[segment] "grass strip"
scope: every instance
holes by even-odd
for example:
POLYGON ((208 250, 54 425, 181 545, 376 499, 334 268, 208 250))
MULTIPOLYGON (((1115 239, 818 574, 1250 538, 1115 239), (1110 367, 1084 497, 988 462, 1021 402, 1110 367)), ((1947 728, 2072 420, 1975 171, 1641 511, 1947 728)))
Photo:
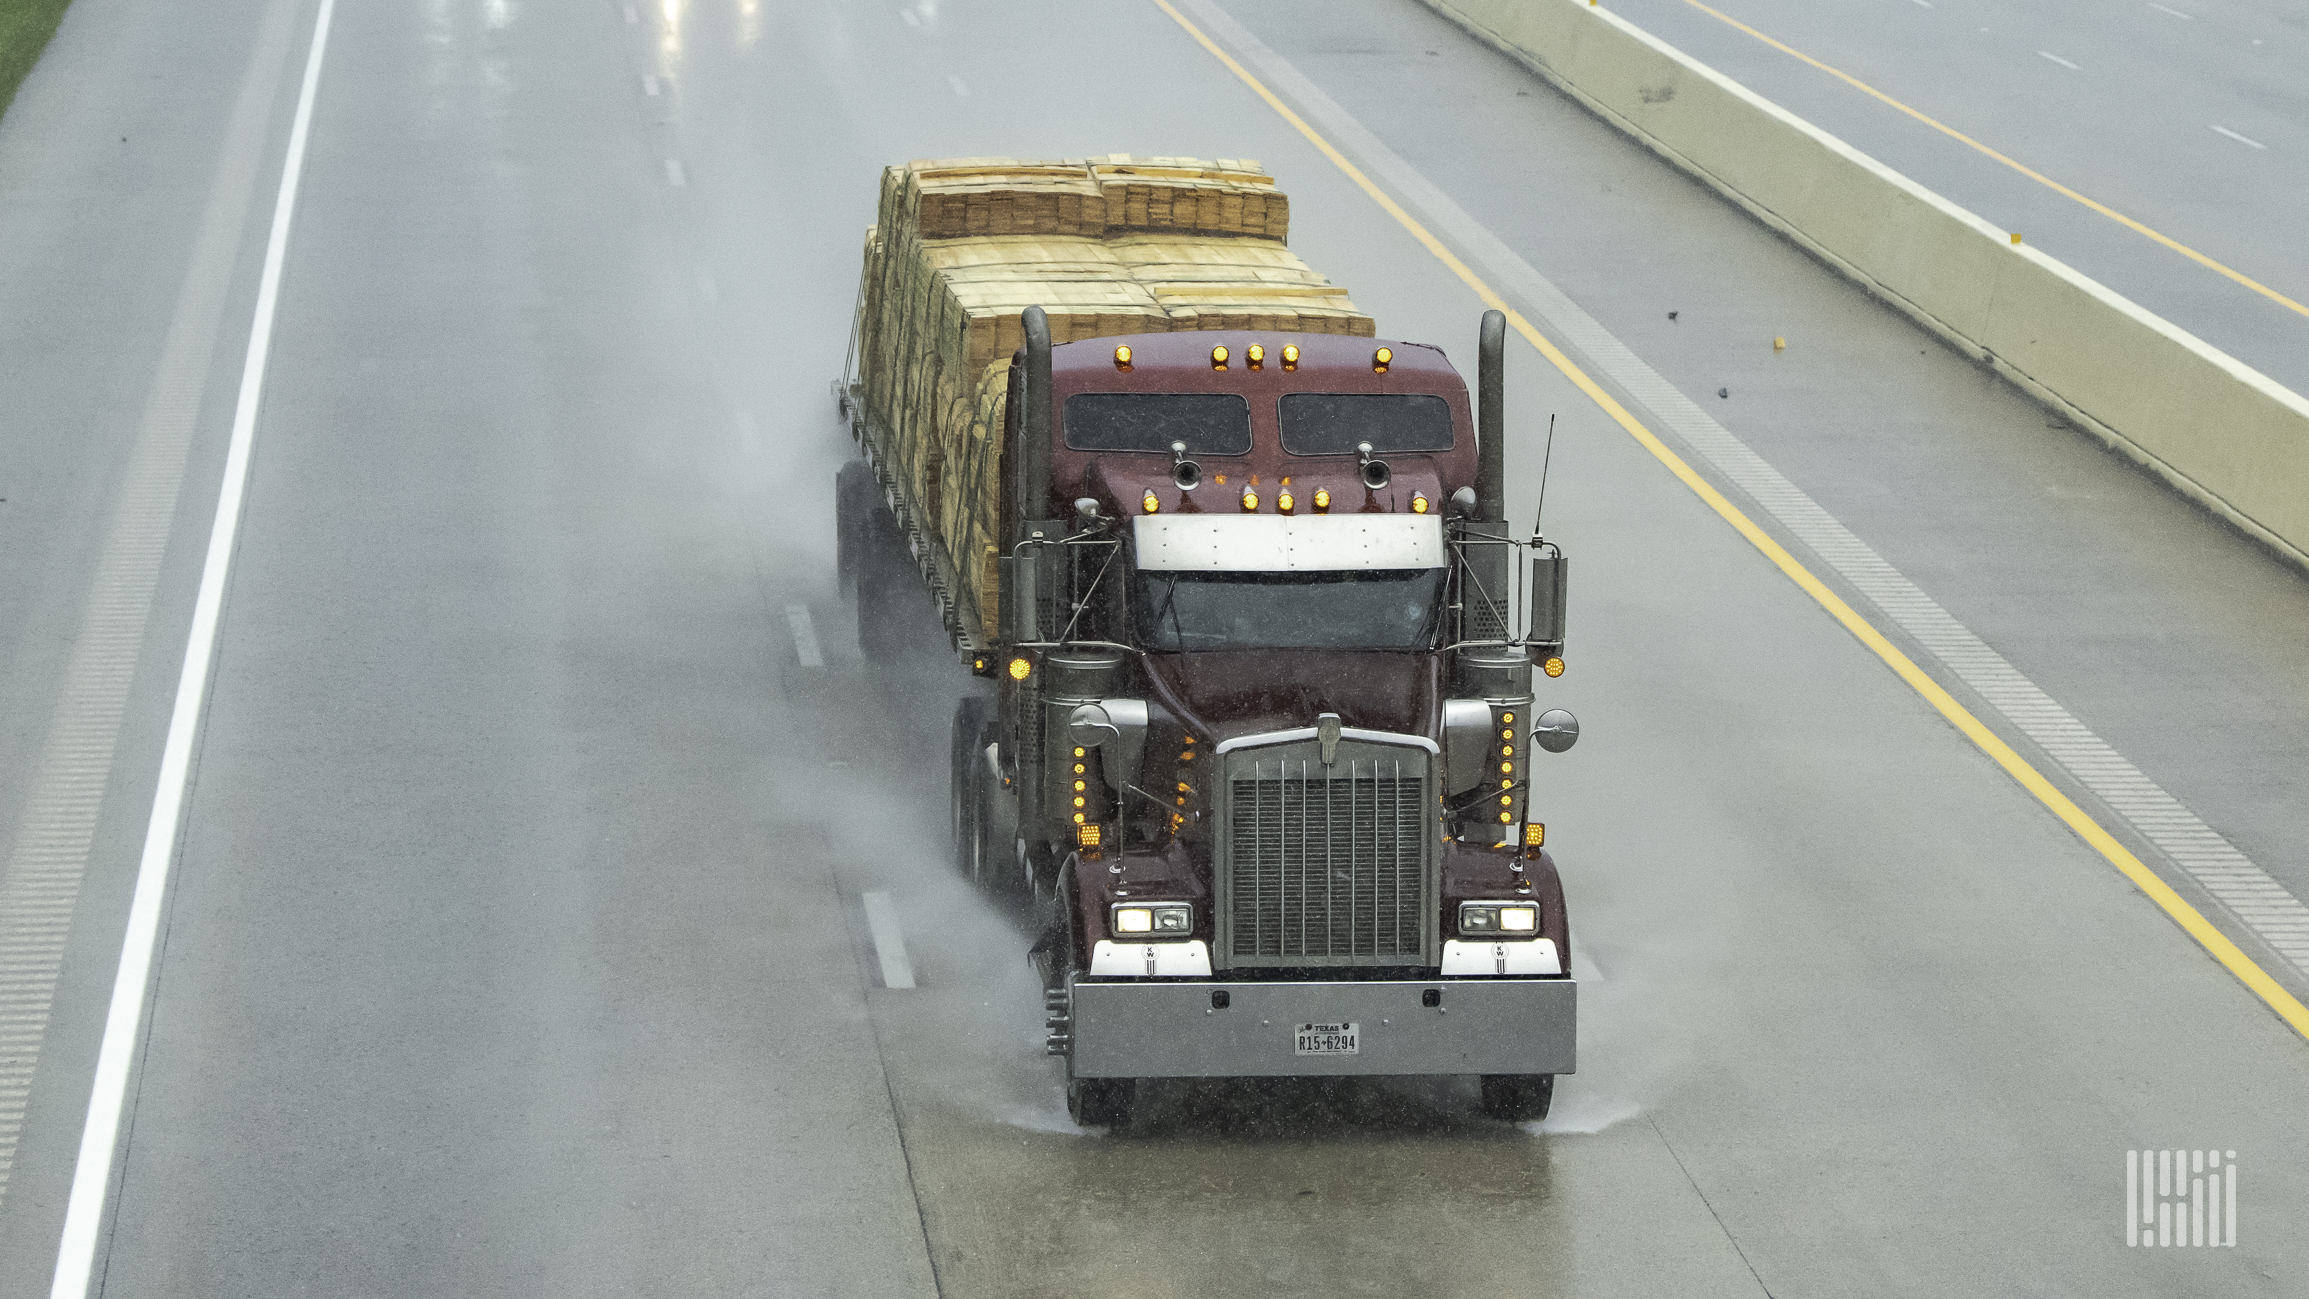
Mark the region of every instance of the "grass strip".
POLYGON ((29 73, 57 26, 69 0, 0 0, 0 113, 4 113, 24 76, 29 73))

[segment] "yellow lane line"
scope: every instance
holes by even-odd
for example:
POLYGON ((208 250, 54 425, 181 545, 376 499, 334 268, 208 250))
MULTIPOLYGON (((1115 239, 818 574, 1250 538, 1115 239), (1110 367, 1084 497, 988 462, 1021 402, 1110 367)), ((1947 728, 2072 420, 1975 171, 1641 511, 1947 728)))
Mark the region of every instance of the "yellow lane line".
POLYGON ((1436 237, 1258 79, 1166 0, 1151 1, 1301 134, 1458 277, 1487 306, 1503 311, 1512 327, 1591 400, 2011 776, 2138 887, 2216 959, 2302 1035, 2309 1038, 2309 1010, 2118 841, 1913 662, 1903 652, 1713 486, 1513 308, 1436 237))
POLYGON ((1876 89, 1845 72, 1804 53, 1698 0, 1686 0, 1686 3, 1773 48, 1834 77, 1890 107, 2102 215, 2299 314, 2309 317, 2309 307, 2099 202, 2052 179, 1997 150, 1876 89))

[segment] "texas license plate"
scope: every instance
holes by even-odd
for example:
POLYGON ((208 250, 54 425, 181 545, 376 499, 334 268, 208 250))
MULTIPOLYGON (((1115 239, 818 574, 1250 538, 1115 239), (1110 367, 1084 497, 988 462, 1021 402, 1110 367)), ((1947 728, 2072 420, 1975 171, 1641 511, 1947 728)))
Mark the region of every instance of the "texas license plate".
POLYGON ((1295 1030, 1295 1054, 1299 1056, 1350 1056, 1358 1054, 1359 1026, 1356 1022, 1341 1023, 1301 1023, 1295 1030))

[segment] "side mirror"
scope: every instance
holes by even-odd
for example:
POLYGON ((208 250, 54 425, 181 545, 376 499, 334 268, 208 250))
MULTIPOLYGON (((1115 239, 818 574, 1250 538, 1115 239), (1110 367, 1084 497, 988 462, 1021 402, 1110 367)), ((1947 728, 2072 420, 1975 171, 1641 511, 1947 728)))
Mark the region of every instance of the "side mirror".
POLYGON ((1527 639, 1545 655, 1559 655, 1564 645, 1568 559, 1561 552, 1533 559, 1529 592, 1529 627, 1527 639))
POLYGON ((1071 745, 1087 748, 1099 747, 1111 739, 1119 739, 1122 731, 1114 723, 1106 709, 1096 703, 1085 703, 1074 708, 1068 717, 1067 732, 1071 745))
POLYGON ((1564 709, 1549 709, 1536 720, 1532 734, 1533 742, 1546 751, 1552 753, 1562 753, 1574 746, 1581 732, 1575 715, 1564 709))

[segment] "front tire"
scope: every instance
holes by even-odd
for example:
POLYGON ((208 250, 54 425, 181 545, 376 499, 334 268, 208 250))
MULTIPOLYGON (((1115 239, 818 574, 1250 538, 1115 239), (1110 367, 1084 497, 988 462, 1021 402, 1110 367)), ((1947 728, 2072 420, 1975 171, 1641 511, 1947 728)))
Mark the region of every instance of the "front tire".
POLYGON ((1554 1075, 1487 1075, 1480 1078, 1481 1110, 1487 1116, 1507 1122, 1524 1122, 1545 1119, 1551 1106, 1554 1075))
POLYGON ((983 796, 979 770, 984 764, 983 752, 993 717, 992 702, 975 694, 958 701, 952 722, 950 740, 950 830, 956 866, 960 873, 983 886, 982 842, 983 796))
POLYGON ((1079 1125, 1118 1128, 1128 1124, 1135 1097, 1136 1079, 1074 1078, 1070 1076, 1067 1088, 1068 1115, 1079 1125))

